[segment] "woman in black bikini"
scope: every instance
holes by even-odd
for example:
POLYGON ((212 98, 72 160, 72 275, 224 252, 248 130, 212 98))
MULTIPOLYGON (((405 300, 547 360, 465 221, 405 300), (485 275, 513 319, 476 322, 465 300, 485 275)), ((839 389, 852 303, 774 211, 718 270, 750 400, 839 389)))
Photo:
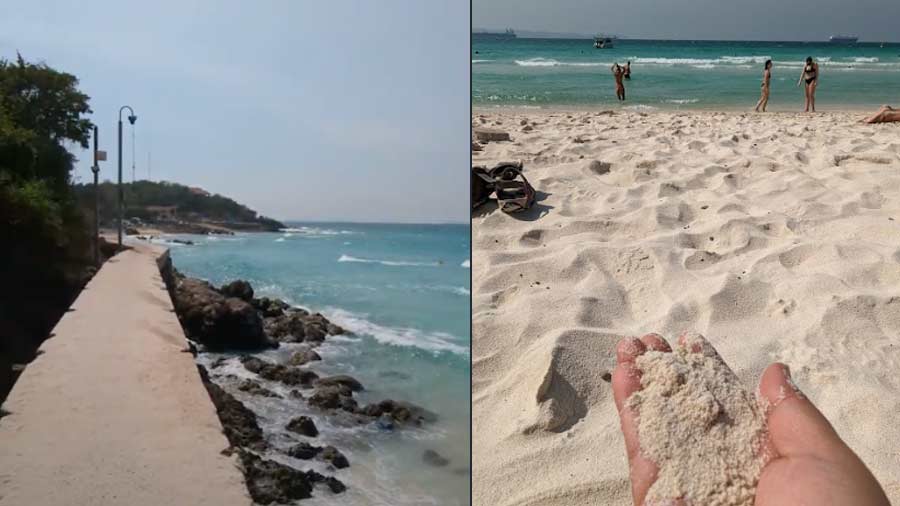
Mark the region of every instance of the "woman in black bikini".
POLYGON ((758 102, 755 109, 756 112, 760 112, 760 108, 764 113, 769 99, 770 89, 771 74, 772 60, 770 59, 764 63, 764 71, 761 86, 761 97, 758 102))
POLYGON ((815 92, 817 87, 819 75, 819 65, 813 61, 812 57, 807 57, 806 62, 797 85, 800 86, 801 82, 805 81, 805 112, 815 112, 815 92))

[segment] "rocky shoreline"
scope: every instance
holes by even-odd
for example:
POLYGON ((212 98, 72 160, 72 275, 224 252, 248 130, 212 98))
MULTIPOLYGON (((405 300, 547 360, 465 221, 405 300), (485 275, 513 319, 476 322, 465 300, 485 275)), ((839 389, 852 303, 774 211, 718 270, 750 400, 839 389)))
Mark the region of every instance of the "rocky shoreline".
MULTIPOLYGON (((198 362, 198 369, 217 411, 230 447, 227 451, 236 452, 251 496, 257 504, 288 504, 296 500, 312 497, 318 489, 340 495, 347 487, 337 476, 352 464, 336 446, 315 443, 320 439, 316 419, 348 427, 370 425, 383 432, 421 426, 437 419, 436 415, 416 405, 390 399, 361 405, 354 395, 366 389, 359 381, 348 375, 321 376, 308 367, 323 360, 316 349, 332 336, 349 333, 322 315, 294 307, 279 299, 255 298, 252 286, 246 281, 238 280, 217 288, 205 281, 184 276, 175 269, 168 257, 160 269, 193 354, 223 353, 227 355, 207 363, 210 369, 216 370, 235 357, 246 372, 252 373, 253 378, 240 378, 233 374, 213 374, 198 362), (261 426, 256 414, 226 390, 226 386, 239 395, 245 394, 297 403, 298 410, 310 414, 294 417, 281 429, 296 441, 291 446, 273 445, 261 426), (294 343, 296 350, 282 363, 263 359, 252 354, 280 347, 284 343, 294 343), (312 469, 302 471, 267 457, 274 453, 322 466, 331 476, 312 469), (260 380, 267 382, 281 394, 266 387, 260 380)), ((422 459, 431 465, 447 465, 442 457, 430 449, 422 459)))

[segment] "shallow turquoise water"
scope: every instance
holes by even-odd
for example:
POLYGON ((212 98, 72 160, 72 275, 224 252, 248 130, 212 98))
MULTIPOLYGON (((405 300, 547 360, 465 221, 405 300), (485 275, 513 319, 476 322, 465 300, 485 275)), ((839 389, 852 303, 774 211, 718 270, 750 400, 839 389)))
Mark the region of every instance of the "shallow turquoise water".
MULTIPOLYGON (((204 278, 217 285, 239 278, 250 281, 258 296, 274 296, 323 314, 355 333, 351 338, 332 338, 319 350, 325 360, 315 369, 326 374, 351 374, 367 386, 360 403, 389 398, 411 401, 439 414, 439 422, 425 429, 385 435, 366 429, 350 432, 336 427, 328 436, 351 460, 350 472, 337 475, 351 487, 341 501, 346 504, 468 504, 470 374, 469 233, 468 225, 397 225, 321 223, 295 223, 281 233, 240 234, 233 236, 178 236, 196 241, 194 246, 171 245, 171 255, 176 268, 189 275, 204 278), (430 469, 421 462, 424 449, 434 449, 452 461, 447 468, 430 469)), ((290 404, 264 404, 265 400, 243 399, 270 425, 276 428, 300 412, 284 412, 290 404)), ((288 345, 283 351, 267 352, 269 360, 290 352, 288 345)), ((228 372, 243 374, 237 362, 228 372)))
POLYGON ((752 108, 759 97, 759 88, 765 59, 773 59, 770 108, 776 110, 802 110, 804 93, 796 84, 806 57, 811 56, 820 62, 821 78, 817 94, 817 109, 867 109, 885 103, 900 104, 900 44, 876 44, 834 45, 827 43, 672 41, 619 40, 613 49, 594 49, 591 40, 535 39, 488 40, 475 37, 472 49, 472 97, 474 106, 508 105, 529 106, 619 106, 615 97, 613 79, 609 69, 613 62, 632 61, 632 79, 626 81, 627 101, 623 106, 637 109, 672 108, 713 109, 752 108))

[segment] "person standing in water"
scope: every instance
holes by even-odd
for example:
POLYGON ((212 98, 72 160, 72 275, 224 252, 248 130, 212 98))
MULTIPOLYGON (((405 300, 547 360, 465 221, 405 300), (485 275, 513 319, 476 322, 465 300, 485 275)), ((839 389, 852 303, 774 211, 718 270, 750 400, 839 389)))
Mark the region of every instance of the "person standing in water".
POLYGON ((616 95, 618 100, 623 101, 625 100, 625 89, 623 79, 625 72, 623 68, 616 62, 611 68, 612 73, 613 73, 616 85, 616 95))
POLYGON ((799 87, 805 80, 805 112, 815 112, 815 94, 818 82, 819 74, 819 67, 818 63, 814 62, 812 57, 807 57, 803 70, 797 84, 799 87))
POLYGON ((631 62, 629 61, 628 60, 624 68, 624 78, 630 80, 631 76, 631 68, 630 70, 631 62))
POLYGON ((769 97, 770 91, 771 70, 772 64, 772 60, 770 59, 765 62, 763 77, 761 85, 761 97, 756 105, 755 112, 765 112, 769 97))

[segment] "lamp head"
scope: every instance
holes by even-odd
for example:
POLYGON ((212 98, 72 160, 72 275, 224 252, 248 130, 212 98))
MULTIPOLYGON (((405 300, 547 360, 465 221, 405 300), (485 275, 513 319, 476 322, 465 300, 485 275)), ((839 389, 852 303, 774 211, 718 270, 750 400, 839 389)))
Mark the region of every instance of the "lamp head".
POLYGON ((135 115, 129 115, 128 118, 129 122, 133 125, 136 121, 137 120, 137 116, 135 115))

